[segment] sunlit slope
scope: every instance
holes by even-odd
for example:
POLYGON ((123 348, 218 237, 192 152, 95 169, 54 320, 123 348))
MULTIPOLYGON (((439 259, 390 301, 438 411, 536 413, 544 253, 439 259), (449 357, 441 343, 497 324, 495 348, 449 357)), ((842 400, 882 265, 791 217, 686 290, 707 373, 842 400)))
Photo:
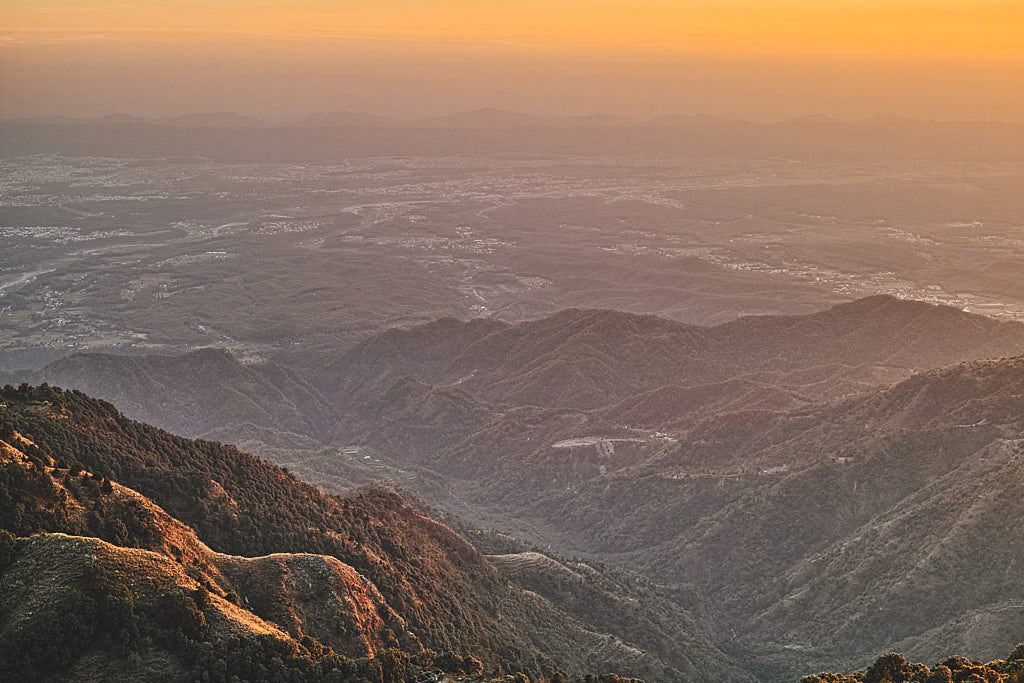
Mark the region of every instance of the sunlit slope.
MULTIPOLYGON (((213 648, 214 655, 229 659, 248 652, 257 663, 281 655, 291 668, 326 667, 334 653, 352 658, 387 657, 391 648, 414 655, 426 647, 441 652, 452 650, 513 671, 626 671, 645 676, 678 676, 655 655, 593 631, 548 600, 510 584, 471 544, 391 490, 373 489, 347 499, 328 497, 262 460, 220 444, 182 439, 122 417, 112 406, 77 393, 44 388, 6 391, 0 411, 3 482, 9 495, 0 502, 2 528, 20 539, 4 538, 4 557, 13 572, 32 573, 34 552, 62 553, 56 565, 69 568, 48 583, 33 583, 33 591, 59 590, 77 600, 65 606, 82 617, 82 624, 60 656, 16 648, 30 660, 5 660, 16 672, 41 667, 65 672, 96 657, 129 656, 136 628, 147 646, 133 666, 144 667, 149 658, 165 658, 184 671, 200 671, 209 661, 190 662, 195 648, 213 648), (139 609, 123 623, 97 622, 92 602, 124 589, 139 609), (92 593, 71 582, 98 547, 116 581, 102 578, 92 593), (147 610, 171 600, 186 621, 185 639, 147 610), (209 624, 236 624, 226 631, 209 624)), ((19 642, 46 632, 54 613, 29 609, 18 591, 4 593, 3 637, 19 642)), ((711 679, 744 677, 695 634, 693 657, 708 667, 693 676, 711 679)))

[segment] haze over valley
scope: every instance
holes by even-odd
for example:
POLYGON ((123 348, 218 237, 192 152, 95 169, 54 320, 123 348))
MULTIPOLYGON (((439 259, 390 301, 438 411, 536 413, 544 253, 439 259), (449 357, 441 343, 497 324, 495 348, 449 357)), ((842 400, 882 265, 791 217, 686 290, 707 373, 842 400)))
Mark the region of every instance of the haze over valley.
POLYGON ((12 1, 0 9, 0 541, 0 680, 351 683, 936 683, 1024 681, 1024 87, 1024 11, 1001 0, 784 1, 436 2, 53 2, 12 1))
MULTIPOLYGON (((640 649, 640 661, 606 652, 608 670, 651 677, 650 661, 686 678, 787 680, 817 668, 852 669, 893 647, 925 661, 957 649, 994 658, 1016 642, 1015 580, 999 573, 981 593, 967 591, 964 562, 990 552, 976 512, 957 519, 975 547, 942 530, 956 512, 938 492, 1014 479, 1021 435, 1013 409, 1018 361, 955 365, 1024 354, 1020 161, 997 157, 932 159, 866 148, 856 161, 843 149, 804 148, 791 158, 730 148, 721 136, 710 149, 623 154, 607 148, 641 124, 607 124, 593 154, 495 150, 476 137, 496 112, 418 133, 446 137, 473 153, 354 154, 315 161, 294 158, 305 141, 349 135, 356 127, 291 129, 298 141, 276 159, 242 160, 229 147, 168 155, 165 123, 8 123, 30 147, 3 165, 3 364, 6 382, 72 387, 111 401, 128 415, 182 435, 240 444, 332 494, 389 481, 433 505, 488 556, 493 569, 583 625, 640 649), (564 592, 567 556, 614 568, 649 586, 638 621, 614 625, 564 592), (878 534, 920 534, 923 547, 942 538, 944 563, 925 569, 872 549, 878 534), (79 156, 74 141, 93 141, 96 125, 134 133, 132 148, 155 145, 162 155, 79 156), (55 142, 31 141, 32 127, 62 130, 55 142), (852 598, 890 604, 847 614, 852 598), (926 520, 900 532, 904 513, 926 520), (832 581, 850 586, 837 603, 832 581), (887 614, 910 608, 910 620, 887 614)), ((679 123, 658 132, 685 142, 732 123, 679 123)), ((394 152, 396 123, 371 132, 364 144, 394 152)), ((193 133, 222 140, 247 131, 229 119, 193 133)), ((589 128, 559 123, 572 145, 591 145, 589 128)), ((511 138, 554 124, 509 123, 511 138)), ((825 123, 808 120, 789 124, 809 133, 825 123)), ((599 600, 623 600, 621 583, 599 600)), ((1015 494, 991 484, 995 501, 1015 494)), ((272 138, 290 129, 259 128, 272 138)))
MULTIPOLYGON (((365 156, 320 162, 230 163, 202 157, 80 157, 52 151, 10 158, 3 168, 4 251, 1 276, 5 330, 3 363, 10 369, 18 349, 176 351, 215 346, 254 359, 351 343, 383 329, 450 317, 493 317, 513 321, 537 318, 568 307, 611 308, 705 325, 765 313, 805 313, 862 296, 883 294, 941 303, 1003 319, 1021 319, 1024 296, 1017 274, 1021 265, 1021 162, 878 158, 844 163, 713 153, 702 155, 488 154, 484 145, 472 155, 365 156)), ((133 124, 136 141, 160 134, 161 127, 133 124)), ((678 126, 661 133, 685 139, 704 132, 678 126)), ((68 135, 91 136, 89 128, 67 123, 68 135)), ((321 133, 300 131, 311 142, 321 133)))

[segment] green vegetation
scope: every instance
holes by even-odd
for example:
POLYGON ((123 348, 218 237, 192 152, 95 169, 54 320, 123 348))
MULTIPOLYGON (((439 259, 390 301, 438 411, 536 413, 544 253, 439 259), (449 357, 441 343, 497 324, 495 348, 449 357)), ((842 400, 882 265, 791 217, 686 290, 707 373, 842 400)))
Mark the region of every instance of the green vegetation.
POLYGON ((957 656, 952 656, 930 668, 923 664, 908 662, 901 654, 893 652, 881 656, 868 669, 847 675, 831 673, 822 673, 803 677, 799 683, 1021 683, 1024 679, 1024 643, 1016 647, 1007 660, 997 660, 986 663, 957 656))
POLYGON ((471 678, 518 671, 532 678, 557 675, 560 668, 543 650, 536 623, 556 625, 564 640, 550 651, 587 657, 585 647, 572 645, 577 626, 549 606, 525 601, 471 545, 395 491, 377 487, 350 498, 328 497, 285 471, 234 448, 210 442, 186 440, 122 417, 112 406, 73 391, 23 385, 0 391, 0 566, 5 588, 0 593, 0 678, 35 680, 60 679, 85 661, 160 680, 211 681, 404 681, 428 665, 471 678), (324 583, 324 589, 348 595, 354 611, 319 615, 297 588, 279 583, 298 573, 324 583), (149 670, 160 657, 173 663, 155 674, 149 670))

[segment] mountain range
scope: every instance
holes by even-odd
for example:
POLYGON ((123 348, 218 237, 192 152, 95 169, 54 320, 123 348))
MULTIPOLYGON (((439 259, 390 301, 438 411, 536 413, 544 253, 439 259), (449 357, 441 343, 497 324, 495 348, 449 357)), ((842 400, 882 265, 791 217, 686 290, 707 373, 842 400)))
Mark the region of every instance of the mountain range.
MULTIPOLYGON (((558 590, 536 592, 521 586, 546 582, 554 587, 567 574, 574 591, 588 594, 605 610, 621 610, 634 601, 651 601, 642 587, 625 588, 609 573, 581 562, 568 565, 536 553, 506 553, 492 561, 401 491, 377 487, 343 498, 325 495, 281 469, 229 446, 180 438, 121 416, 112 406, 75 391, 26 386, 4 389, 0 409, 0 475, 5 496, 0 497, 0 570, 5 588, 0 597, 0 672, 18 679, 90 680, 92 670, 122 670, 131 679, 177 680, 229 671, 262 680, 399 680, 411 661, 465 673, 521 671, 531 675, 616 671, 669 681, 684 675, 651 653, 580 619, 597 620, 601 611, 571 614, 557 606, 558 590), (536 567, 525 577, 516 573, 525 566, 536 567)), ((687 670, 686 679, 746 678, 696 631, 685 631, 686 622, 663 625, 636 614, 622 616, 624 624, 637 624, 640 640, 673 644, 668 656, 687 670)))
POLYGON ((224 162, 309 162, 385 156, 451 156, 487 154, 608 155, 675 155, 709 157, 781 158, 808 161, 922 160, 983 161, 1020 161, 1024 156, 1024 123, 923 121, 880 117, 858 121, 843 121, 817 116, 767 123, 725 120, 707 116, 668 116, 642 122, 602 114, 553 119, 495 109, 481 109, 403 123, 365 113, 339 112, 312 114, 275 124, 232 112, 195 114, 151 119, 122 115, 90 119, 47 117, 0 120, 0 153, 7 157, 51 153, 79 156, 129 157, 202 157, 224 162))
MULTIPOLYGON (((180 356, 76 355, 4 380, 74 386, 112 400, 134 417, 189 436, 229 441, 254 450, 328 492, 351 491, 385 478, 422 497, 478 548, 470 551, 498 583, 475 589, 485 597, 502 584, 544 601, 553 619, 630 644, 644 654, 620 670, 636 675, 661 665, 688 677, 782 680, 819 668, 851 669, 894 647, 922 660, 957 651, 993 656, 1018 640, 1022 618, 1012 596, 1021 590, 1015 569, 1024 538, 1014 536, 1023 443, 1024 325, 879 295, 802 316, 750 317, 710 328, 606 310, 567 310, 537 321, 445 320, 385 333, 293 368, 278 361, 242 363, 223 350, 203 349, 180 356), (550 556, 581 557, 579 566, 550 556)), ((528 634, 537 624, 516 624, 512 632, 541 651, 520 662, 461 641, 443 642, 381 587, 387 603, 426 647, 472 647, 482 661, 539 667, 550 661, 579 672, 584 660, 538 647, 528 634)), ((251 555, 286 551, 280 546, 220 547, 197 526, 197 539, 220 552, 251 555)), ((90 462, 89 469, 148 496, 140 481, 90 462)), ((187 524, 199 521, 163 499, 153 502, 187 524)), ((316 548, 289 546, 287 552, 320 552, 316 548)), ((622 653, 607 651, 607 667, 622 653)))

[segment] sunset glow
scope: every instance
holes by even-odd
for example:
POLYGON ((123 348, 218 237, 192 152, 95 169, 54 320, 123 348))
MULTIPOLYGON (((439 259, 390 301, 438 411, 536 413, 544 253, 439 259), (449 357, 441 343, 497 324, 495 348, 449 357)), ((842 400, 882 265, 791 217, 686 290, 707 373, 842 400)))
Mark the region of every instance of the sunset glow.
POLYGON ((737 53, 754 52, 843 54, 848 53, 880 53, 939 57, 953 55, 1018 58, 1024 56, 1020 37, 1024 22, 1024 4, 997 0, 966 3, 949 0, 930 2, 812 2, 796 0, 769 3, 752 0, 728 0, 724 2, 651 0, 550 3, 533 0, 484 3, 460 0, 427 3, 410 0, 391 0, 381 3, 328 2, 317 0, 289 3, 228 0, 217 2, 33 2, 14 0, 2 9, 8 41, 42 41, 89 35, 113 39, 146 35, 169 39, 195 38, 204 34, 256 38, 281 39, 314 37, 429 42, 477 42, 532 47, 627 50, 706 50, 737 53))
MULTIPOLYGON (((542 1, 398 0, 370 3, 303 0, 298 2, 184 1, 117 2, 12 0, 0 6, 0 69, 4 70, 6 110, 41 113, 23 94, 29 72, 70 96, 81 81, 95 79, 101 86, 90 91, 91 110, 130 108, 138 98, 108 82, 113 63, 130 84, 142 70, 161 80, 173 46, 184 44, 173 75, 194 70, 203 78, 221 77, 262 89, 277 77, 284 83, 311 75, 348 84, 346 98, 323 92, 326 107, 368 109, 399 116, 489 105, 533 110, 583 113, 590 108, 644 115, 691 109, 755 118, 816 110, 851 116, 882 112, 921 114, 938 99, 938 91, 968 93, 971 104, 949 102, 937 117, 1024 119, 1021 75, 1024 71, 1024 3, 1013 0, 860 1, 656 0, 542 1), (728 91, 768 82, 784 92, 795 79, 828 97, 829 79, 838 70, 863 93, 842 96, 847 102, 795 102, 800 93, 790 92, 793 109, 722 105, 719 89, 709 88, 703 97, 712 103, 701 107, 677 93, 665 92, 659 101, 602 101, 597 95, 554 102, 537 88, 538 76, 580 90, 581 77, 614 92, 651 70, 685 80, 695 67, 703 69, 711 82, 735 81, 728 91), (448 104, 420 97, 413 112, 401 96, 409 87, 463 88, 484 67, 506 85, 504 100, 483 95, 476 85, 448 104), (379 85, 374 97, 351 94, 360 84, 330 64, 351 64, 362 59, 379 85), (83 71, 73 83, 62 65, 83 71), (429 72, 407 82, 409 69, 429 72)), ((223 101, 197 100, 176 104, 179 109, 256 107, 234 89, 219 87, 223 101)), ((294 113, 319 104, 293 101, 294 113)))
POLYGON ((243 683, 1024 683, 1024 57, 1024 0, 0 0, 0 680, 243 683))

